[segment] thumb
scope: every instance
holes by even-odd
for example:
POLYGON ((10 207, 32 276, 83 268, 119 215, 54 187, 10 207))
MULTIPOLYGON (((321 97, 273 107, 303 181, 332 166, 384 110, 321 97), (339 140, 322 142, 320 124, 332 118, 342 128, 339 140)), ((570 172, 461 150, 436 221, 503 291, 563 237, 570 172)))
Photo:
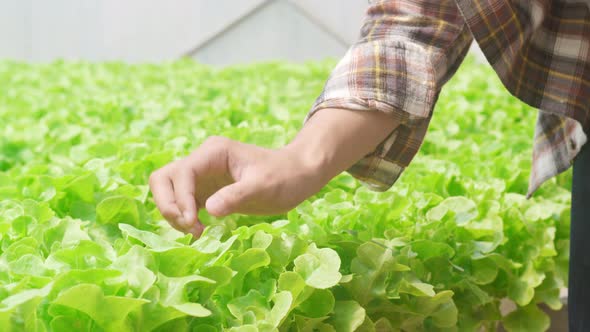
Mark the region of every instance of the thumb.
POLYGON ((255 192, 255 186, 248 184, 244 181, 239 181, 222 188, 209 197, 206 202, 205 205, 207 212, 212 215, 218 217, 222 217, 239 211, 255 192))

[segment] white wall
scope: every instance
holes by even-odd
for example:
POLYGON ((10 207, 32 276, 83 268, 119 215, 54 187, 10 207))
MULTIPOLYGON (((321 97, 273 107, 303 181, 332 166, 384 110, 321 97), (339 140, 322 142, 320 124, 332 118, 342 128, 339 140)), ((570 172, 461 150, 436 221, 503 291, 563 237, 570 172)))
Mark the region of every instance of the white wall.
POLYGON ((343 55, 347 47, 356 39, 367 4, 366 0, 180 0, 0 0, 0 58, 10 58, 29 61, 49 61, 60 58, 94 60, 120 60, 136 62, 169 60, 184 56, 191 56, 206 63, 219 64, 274 59, 284 59, 297 61, 343 55))

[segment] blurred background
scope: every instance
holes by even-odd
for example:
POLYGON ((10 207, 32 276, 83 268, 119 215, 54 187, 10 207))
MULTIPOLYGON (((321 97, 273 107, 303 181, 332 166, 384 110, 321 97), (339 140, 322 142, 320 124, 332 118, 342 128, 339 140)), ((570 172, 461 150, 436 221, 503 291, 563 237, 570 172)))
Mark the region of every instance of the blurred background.
POLYGON ((93 61, 118 60, 136 63, 169 60, 187 56, 207 64, 224 65, 236 63, 271 60, 288 60, 297 62, 328 57, 341 57, 358 36, 368 2, 367 0, 238 0, 164 0, 0 0, 0 58, 37 62, 45 62, 57 59, 80 59, 93 61))
POLYGON ((28 61, 43 62, 60 58, 98 61, 107 60, 122 60, 130 62, 140 62, 170 60, 185 56, 189 56, 205 63, 223 65, 240 62, 263 61, 273 59, 300 61, 342 56, 348 47, 357 37, 368 2, 364 0, 324 0, 320 1, 308 0, 170 0, 166 1, 152 0, 0 0, 0 58, 8 58, 28 61))

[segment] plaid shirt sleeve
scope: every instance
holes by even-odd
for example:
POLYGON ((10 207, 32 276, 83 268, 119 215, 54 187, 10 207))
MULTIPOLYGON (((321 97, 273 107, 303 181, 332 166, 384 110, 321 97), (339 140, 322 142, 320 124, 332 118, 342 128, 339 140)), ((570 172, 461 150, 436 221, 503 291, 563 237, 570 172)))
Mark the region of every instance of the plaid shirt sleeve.
POLYGON ((335 108, 351 110, 384 112, 399 120, 400 125, 377 147, 346 171, 373 190, 384 191, 391 187, 416 154, 424 138, 436 100, 442 86, 454 73, 466 54, 472 38, 453 0, 397 0, 392 1, 380 1, 370 4, 359 41, 353 45, 335 68, 304 122, 319 110, 326 108, 335 108))
POLYGON ((581 148, 586 143, 590 122, 590 6, 587 1, 553 0, 456 0, 457 5, 475 40, 507 89, 524 102, 539 109, 535 133, 532 166, 528 192, 529 197, 543 182, 568 169, 581 148))
POLYGON ((533 160, 528 192, 529 197, 542 183, 570 167, 573 160, 586 142, 590 126, 590 8, 587 1, 555 0, 387 0, 370 3, 360 40, 350 49, 334 70, 305 120, 322 108, 340 108, 352 110, 385 112, 398 119, 401 124, 374 150, 361 159, 347 171, 374 190, 387 190, 396 180, 415 155, 424 138, 435 102, 442 86, 454 73, 464 58, 472 39, 476 41, 506 88, 519 99, 539 110, 534 139, 533 160))

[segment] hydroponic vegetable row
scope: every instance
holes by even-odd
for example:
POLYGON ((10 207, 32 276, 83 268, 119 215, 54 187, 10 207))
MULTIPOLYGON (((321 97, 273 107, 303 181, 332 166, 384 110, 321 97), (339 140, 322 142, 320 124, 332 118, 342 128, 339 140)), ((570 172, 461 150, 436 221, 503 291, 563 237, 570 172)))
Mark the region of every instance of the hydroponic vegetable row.
POLYGON ((187 154, 212 134, 276 148, 289 141, 301 126, 304 117, 335 62, 329 61, 299 65, 276 63, 214 69, 187 60, 156 65, 99 64, 58 62, 44 65, 0 62, 0 330, 5 331, 360 331, 476 331, 483 326, 491 329, 501 320, 509 331, 543 331, 549 324, 548 317, 536 306, 540 302, 559 309, 559 289, 567 284, 569 233, 569 172, 549 182, 529 201, 525 200, 536 112, 507 94, 491 70, 468 60, 442 93, 427 138, 419 154, 392 189, 384 193, 371 192, 345 173, 337 177, 316 195, 285 215, 269 217, 232 216, 218 220, 201 211, 201 219, 210 226, 198 241, 173 230, 158 213, 146 184, 151 171, 187 154), (520 308, 503 318, 499 310, 499 300, 512 299, 520 308))

